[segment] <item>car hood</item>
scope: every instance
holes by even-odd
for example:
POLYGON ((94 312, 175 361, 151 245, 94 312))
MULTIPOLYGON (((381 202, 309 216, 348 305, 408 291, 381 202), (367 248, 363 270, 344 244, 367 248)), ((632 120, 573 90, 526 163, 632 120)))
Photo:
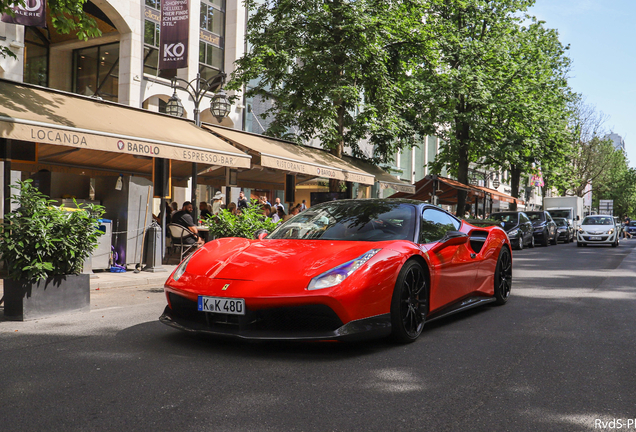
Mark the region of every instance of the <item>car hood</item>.
POLYGON ((391 242, 360 242, 317 240, 250 240, 239 238, 223 238, 206 243, 188 263, 187 272, 193 275, 204 276, 215 279, 272 282, 278 280, 289 280, 295 277, 304 281, 312 278, 336 266, 356 258, 372 249, 387 247, 391 242))
POLYGON ((538 220, 534 221, 532 221, 532 225, 535 227, 542 225, 545 225, 546 223, 546 221, 538 220))

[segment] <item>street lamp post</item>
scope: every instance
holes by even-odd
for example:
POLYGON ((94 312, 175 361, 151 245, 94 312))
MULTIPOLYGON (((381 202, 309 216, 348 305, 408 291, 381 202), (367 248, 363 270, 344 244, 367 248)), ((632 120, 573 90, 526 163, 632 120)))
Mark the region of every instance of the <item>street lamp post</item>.
MULTIPOLYGON (((182 90, 188 93, 194 102, 194 122, 197 127, 201 127, 200 112, 199 105, 208 92, 215 88, 222 86, 226 78, 226 74, 221 72, 210 78, 205 81, 197 72, 197 77, 189 82, 181 78, 173 77, 171 83, 174 93, 170 98, 166 106, 166 113, 178 117, 182 117, 184 113, 184 108, 177 94, 177 89, 182 90)), ((224 91, 220 89, 212 98, 210 106, 210 110, 220 123, 230 112, 231 105, 224 91)), ((192 187, 191 200, 193 207, 193 220, 197 221, 198 211, 197 186, 197 179, 198 171, 197 162, 192 162, 192 187)))

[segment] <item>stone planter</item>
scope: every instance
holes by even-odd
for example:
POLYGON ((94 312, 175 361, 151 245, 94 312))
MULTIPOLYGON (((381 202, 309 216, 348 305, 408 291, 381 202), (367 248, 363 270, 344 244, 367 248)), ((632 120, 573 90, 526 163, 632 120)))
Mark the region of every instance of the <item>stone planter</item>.
POLYGON ((5 319, 20 321, 36 319, 71 312, 88 312, 90 308, 90 274, 85 274, 53 277, 33 283, 8 279, 4 279, 4 311, 5 319))

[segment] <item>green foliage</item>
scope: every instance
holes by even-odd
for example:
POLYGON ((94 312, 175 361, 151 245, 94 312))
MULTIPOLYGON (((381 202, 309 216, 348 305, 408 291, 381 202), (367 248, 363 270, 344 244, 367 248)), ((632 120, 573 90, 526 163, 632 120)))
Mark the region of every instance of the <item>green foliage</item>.
POLYGON ((412 9, 402 2, 388 2, 384 0, 267 0, 263 1, 245 0, 250 13, 246 37, 251 50, 236 62, 237 68, 226 88, 238 90, 247 85, 246 96, 258 96, 273 102, 273 107, 265 114, 274 118, 265 134, 300 142, 319 139, 323 147, 341 158, 344 148, 350 148, 355 156, 365 157, 359 146, 361 140, 367 138, 375 147, 376 160, 386 160, 391 157, 399 145, 413 144, 415 135, 410 124, 403 119, 400 113, 405 102, 401 85, 406 72, 402 67, 399 53, 421 16, 410 13, 412 9))
MULTIPOLYGON (((98 37, 102 34, 98 27, 95 20, 84 12, 83 7, 87 0, 42 0, 47 2, 47 12, 51 17, 53 26, 58 33, 63 34, 68 34, 72 32, 77 32, 78 39, 86 41, 91 37, 98 37)), ((0 0, 0 14, 13 14, 10 6, 19 4, 24 5, 24 0, 0 0)), ((0 57, 9 57, 17 59, 17 56, 7 47, 0 47, 0 57)))
MULTIPOLYGON (((433 124, 437 136, 443 139, 438 158, 431 166, 433 172, 440 172, 444 166, 461 182, 467 183, 470 164, 475 163, 506 169, 528 170, 534 162, 556 155, 563 141, 569 91, 566 78, 569 62, 554 30, 545 29, 542 22, 524 15, 524 11, 533 4, 533 0, 432 0, 429 6, 422 6, 422 14, 427 16, 425 25, 436 42, 436 56, 431 57, 415 52, 411 58, 414 82, 408 98, 420 114, 416 118, 425 133, 433 124)), ((459 192, 459 208, 463 208, 465 193, 459 192)))
POLYGON ((79 274, 82 270, 84 261, 97 245, 97 239, 103 233, 97 229, 97 220, 104 213, 103 207, 95 205, 86 205, 80 210, 76 203, 77 210, 73 211, 54 206, 52 201, 33 186, 31 179, 11 186, 19 190, 19 194, 13 196, 12 201, 20 206, 17 210, 5 216, 0 235, 0 250, 10 278, 17 280, 27 280, 31 282, 58 275, 79 274))
POLYGON ((224 209, 220 211, 218 215, 209 217, 203 222, 209 229, 210 236, 214 238, 233 237, 237 237, 253 239, 256 231, 264 229, 270 232, 274 230, 277 224, 267 217, 262 214, 262 211, 256 200, 252 200, 251 205, 236 214, 224 209))

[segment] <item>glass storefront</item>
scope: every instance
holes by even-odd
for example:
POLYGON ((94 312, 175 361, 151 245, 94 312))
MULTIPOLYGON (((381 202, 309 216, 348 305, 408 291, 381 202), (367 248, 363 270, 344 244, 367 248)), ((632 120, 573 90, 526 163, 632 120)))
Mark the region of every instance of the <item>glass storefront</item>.
POLYGON ((105 100, 117 102, 118 98, 119 72, 119 43, 115 43, 105 45, 97 46, 76 50, 74 52, 74 92, 83 95, 100 97, 105 100))
POLYGON ((48 87, 48 76, 49 72, 48 63, 49 52, 48 45, 48 41, 39 33, 39 30, 28 27, 25 27, 25 42, 24 55, 23 82, 48 87))

